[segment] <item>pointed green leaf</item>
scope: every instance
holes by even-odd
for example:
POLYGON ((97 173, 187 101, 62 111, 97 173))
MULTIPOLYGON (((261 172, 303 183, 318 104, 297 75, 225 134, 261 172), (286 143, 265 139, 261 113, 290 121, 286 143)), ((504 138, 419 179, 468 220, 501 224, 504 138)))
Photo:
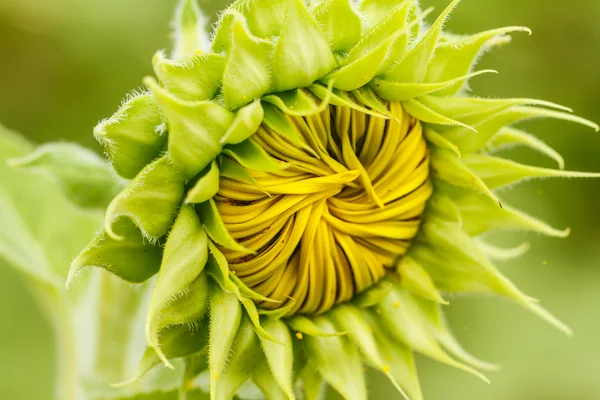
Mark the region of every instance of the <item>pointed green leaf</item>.
MULTIPOLYGON (((331 386, 345 399, 359 400, 367 398, 363 369, 360 359, 360 354, 354 345, 350 342, 349 338, 332 336, 328 337, 307 336, 304 340, 304 347, 310 364, 313 364, 327 383, 331 386)), ((332 334, 335 333, 335 328, 332 323, 323 317, 315 317, 313 321, 319 330, 332 334)))
POLYGON ((129 220, 118 221, 113 227, 120 240, 114 239, 103 231, 77 256, 71 265, 67 280, 67 288, 84 269, 91 267, 101 267, 127 281, 135 283, 143 282, 158 272, 161 263, 162 249, 158 246, 151 243, 143 238, 139 230, 129 220))
POLYGON ((270 156, 263 148, 258 145, 250 138, 238 144, 226 146, 223 150, 223 154, 230 156, 240 163, 243 166, 251 170, 270 172, 279 171, 287 166, 286 164, 270 156))
POLYGON ((186 203, 202 203, 214 197, 217 193, 219 189, 219 178, 220 172, 216 161, 212 161, 205 174, 199 177, 194 186, 187 194, 185 200, 186 203))
POLYGON ((244 14, 251 31, 255 36, 266 39, 280 34, 286 17, 287 10, 291 1, 287 0, 274 1, 270 0, 242 0, 236 4, 234 3, 233 7, 244 14))
POLYGON ((273 43, 268 40, 253 37, 246 29, 241 16, 234 18, 232 25, 231 42, 227 59, 227 63, 223 78, 223 92, 225 104, 229 109, 235 109, 260 98, 270 90, 272 85, 270 68, 275 47, 273 43))
POLYGON ((260 342, 267 361, 273 376, 282 389, 290 400, 295 398, 292 385, 293 363, 293 347, 291 335, 287 326, 284 322, 278 319, 270 318, 261 318, 262 326, 278 343, 261 338, 260 342))
POLYGON ((290 399, 282 389, 274 378, 271 370, 264 356, 262 360, 256 360, 251 376, 253 381, 261 390, 267 399, 272 400, 288 400, 290 399))
POLYGON ((489 188, 493 189, 517 183, 527 179, 552 177, 557 178, 599 178, 600 174, 595 173, 557 170, 526 165, 502 158, 484 155, 477 155, 473 154, 464 158, 463 161, 470 170, 481 179, 482 179, 489 188))
POLYGON ((323 395, 324 381, 322 376, 314 369, 312 365, 308 365, 302 369, 299 375, 301 380, 304 391, 304 396, 305 400, 323 400, 323 395))
POLYGON ((209 329, 210 333, 209 346, 209 363, 211 374, 211 382, 221 378, 229 357, 229 353, 239 328, 242 315, 241 306, 237 297, 233 294, 227 293, 220 289, 218 285, 213 285, 210 285, 210 325, 209 329))
POLYGON ((173 31, 174 42, 172 59, 178 60, 192 56, 198 50, 207 51, 209 44, 209 35, 206 31, 207 19, 203 14, 197 3, 197 0, 180 0, 178 5, 173 23, 174 33, 173 31))
POLYGON ((362 22, 360 17, 355 10, 353 5, 350 0, 325 0, 311 11, 319 26, 330 44, 331 49, 335 52, 348 50, 360 39, 362 32, 362 22))
POLYGON ((58 143, 51 143, 39 147, 33 152, 23 157, 8 160, 8 165, 28 171, 45 173, 56 181, 69 199, 77 205, 86 208, 104 208, 120 190, 120 183, 106 162, 93 152, 76 144, 58 143))
POLYGON ((188 58, 181 61, 173 61, 166 58, 163 52, 157 52, 153 59, 153 65, 155 73, 163 87, 171 93, 183 100, 194 101, 208 100, 213 98, 218 89, 222 79, 225 67, 225 58, 216 54, 196 54, 188 58))
POLYGON ((342 336, 348 334, 345 332, 332 332, 325 330, 320 329, 315 323, 313 319, 302 315, 295 315, 285 321, 292 329, 296 331, 307 335, 321 337, 325 337, 342 336))
MULTIPOLYGON (((506 34, 514 32, 526 32, 531 34, 531 30, 525 27, 507 27, 487 31, 453 40, 449 40, 439 44, 435 50, 435 54, 428 67, 425 82, 432 83, 450 80, 467 74, 477 61, 478 56, 487 50, 497 45, 501 45, 509 42, 511 38, 506 34)), ((460 92, 461 86, 454 86, 439 91, 435 94, 443 96, 452 96, 460 92)))
POLYGON ((473 128, 457 120, 451 119, 428 107, 419 100, 412 99, 402 103, 406 111, 412 116, 420 121, 434 124, 443 125, 458 126, 467 130, 475 131, 473 128))
POLYGON ((302 0, 289 0, 286 17, 273 55, 273 66, 272 70, 273 88, 275 92, 279 92, 308 86, 334 69, 336 64, 327 39, 320 31, 316 22, 309 13, 302 0))
MULTIPOLYGON (((182 207, 166 242, 163 259, 156 284, 154 288, 149 306, 146 327, 146 340, 150 347, 158 347, 159 333, 166 316, 174 323, 188 323, 196 321, 177 321, 177 315, 170 315, 164 310, 165 306, 173 312, 180 313, 185 312, 179 307, 174 307, 172 299, 197 296, 197 292, 186 296, 184 292, 199 277, 205 266, 208 258, 208 238, 193 207, 189 206, 182 207)), ((206 277, 203 287, 198 287, 195 291, 203 290, 204 292, 198 300, 205 303, 206 293, 206 277)), ((202 305, 192 304, 188 305, 201 311, 202 305)))
POLYGON ((100 122, 94 129, 94 136, 102 144, 108 157, 116 172, 123 178, 132 179, 148 164, 158 156, 165 146, 167 139, 167 128, 159 107, 152 95, 145 93, 133 93, 123 103, 119 110, 111 117, 100 122))
POLYGON ((221 151, 221 139, 233 121, 233 114, 222 107, 210 101, 184 101, 174 96, 162 88, 152 78, 147 78, 143 81, 151 89, 166 117, 169 127, 169 154, 174 164, 180 171, 186 180, 190 180, 212 161, 216 158, 221 151))
POLYGON ((266 102, 263 103, 264 115, 264 119, 263 123, 269 128, 289 142, 299 147, 304 149, 309 147, 301 135, 290 120, 289 116, 274 105, 266 102))
POLYGON ((221 157, 220 175, 224 177, 253 185, 258 186, 258 184, 255 179, 246 168, 236 161, 228 157, 221 157))
POLYGON ((431 60, 444 24, 449 15, 461 0, 453 0, 449 6, 445 9, 434 23, 429 29, 426 35, 420 40, 418 44, 407 53, 405 57, 398 62, 391 66, 389 70, 385 72, 384 77, 389 80, 401 82, 411 82, 420 83, 424 81, 426 75, 429 62, 431 60))
POLYGON ((451 142, 443 136, 438 133, 430 127, 426 127, 424 130, 424 134, 428 142, 436 146, 444 148, 452 151, 459 158, 461 157, 461 153, 458 147, 451 142))
POLYGON ((392 288, 391 284, 386 280, 384 280, 370 287, 366 290, 354 296, 353 301, 357 306, 365 308, 374 306, 380 302, 391 292, 392 288))
POLYGON ((180 205, 183 199, 184 189, 181 177, 167 156, 164 156, 145 167, 127 187, 112 201, 107 210, 105 220, 105 231, 117 241, 121 236, 114 230, 114 225, 121 217, 125 217, 136 223, 146 238, 158 239, 168 232, 175 218, 180 205))
POLYGON ((221 140, 221 144, 238 144, 249 138, 257 131, 263 120, 264 112, 260 101, 258 100, 238 110, 231 125, 224 136, 221 140))
POLYGON ((251 377, 257 359, 261 354, 260 345, 257 337, 254 333, 251 323, 247 320, 243 319, 233 342, 231 350, 232 354, 225 372, 221 374, 218 378, 211 376, 211 400, 228 400, 232 399, 239 387, 251 377))
POLYGON ((288 115, 295 116, 306 116, 318 114, 324 110, 329 103, 324 99, 328 98, 325 96, 321 102, 317 104, 317 99, 304 89, 298 89, 296 90, 270 95, 263 98, 263 102, 266 102, 272 104, 288 115))
POLYGON ((196 205, 196 209, 205 228, 208 234, 212 240, 222 246, 232 250, 244 252, 250 254, 251 252, 239 244, 231 237, 220 216, 214 200, 210 199, 209 201, 202 203, 196 205))
POLYGON ((525 242, 518 246, 510 248, 502 248, 491 244, 484 241, 480 239, 475 239, 481 250, 486 256, 492 260, 505 261, 511 260, 520 257, 529 251, 530 247, 529 243, 525 242))
POLYGON ((564 159, 558 152, 536 137, 520 130, 508 127, 497 132, 491 139, 488 144, 488 147, 490 151, 494 152, 508 147, 522 145, 535 150, 551 158, 557 162, 559 169, 564 169, 565 165, 564 159))
POLYGON ((400 277, 400 286, 413 294, 442 304, 448 304, 448 302, 442 298, 432 279, 424 268, 412 258, 405 256, 400 262, 397 268, 397 272, 400 277))

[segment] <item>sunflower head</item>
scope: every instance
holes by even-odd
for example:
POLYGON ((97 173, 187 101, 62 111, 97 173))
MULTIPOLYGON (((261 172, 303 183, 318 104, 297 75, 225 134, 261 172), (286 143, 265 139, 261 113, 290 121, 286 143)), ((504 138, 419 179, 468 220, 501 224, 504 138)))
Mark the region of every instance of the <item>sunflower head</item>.
POLYGON ((465 84, 470 78, 493 71, 473 71, 474 62, 483 51, 510 40, 509 33, 529 31, 522 27, 499 28, 467 37, 443 33, 443 24, 459 1, 454 0, 429 27, 422 22, 431 10, 421 11, 416 1, 346 0, 238 0, 221 14, 210 40, 203 33, 204 20, 192 0, 182 0, 176 18, 176 46, 171 60, 159 51, 153 61, 156 77, 143 80, 149 90, 129 96, 114 116, 99 123, 94 132, 117 173, 131 182, 108 206, 103 232, 72 263, 69 282, 84 268, 97 265, 135 284, 157 275, 147 314, 146 339, 148 347, 136 379, 161 361, 169 367, 174 358, 186 358, 188 384, 209 365, 211 399, 230 399, 247 379, 258 385, 268 399, 293 398, 300 389, 307 399, 317 399, 324 381, 348 399, 366 399, 363 364, 386 374, 405 398, 422 399, 413 358, 414 351, 483 377, 477 370, 494 368, 468 355, 450 334, 443 317, 444 293, 492 293, 515 301, 566 332, 570 331, 496 270, 491 260, 515 257, 522 249, 500 249, 482 241, 478 235, 497 229, 524 229, 560 237, 568 235, 500 201, 496 189, 530 178, 596 176, 591 174, 564 171, 562 158, 538 139, 511 126, 524 119, 547 117, 578 122, 598 129, 597 125, 574 116, 565 107, 534 99, 486 99, 469 96, 465 84), (557 170, 524 165, 490 154, 507 145, 525 145, 551 156, 560 163, 557 170))

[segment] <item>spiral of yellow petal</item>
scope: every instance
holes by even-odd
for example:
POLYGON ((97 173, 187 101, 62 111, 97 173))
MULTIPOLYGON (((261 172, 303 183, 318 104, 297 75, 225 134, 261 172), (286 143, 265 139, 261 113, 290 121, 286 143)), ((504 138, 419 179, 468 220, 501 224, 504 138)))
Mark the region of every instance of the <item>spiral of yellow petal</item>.
POLYGON ((389 117, 377 116, 343 106, 329 106, 321 113, 305 117, 285 116, 292 125, 300 141, 291 139, 263 124, 252 139, 273 157, 289 164, 287 168, 274 172, 249 171, 257 184, 252 184, 221 177, 219 192, 215 198, 219 212, 232 237, 255 254, 244 253, 223 249, 231 270, 248 286, 261 295, 277 301, 260 303, 259 307, 268 309, 284 307, 292 298, 294 303, 289 313, 323 313, 336 304, 346 301, 383 278, 406 252, 419 228, 426 202, 433 190, 429 177, 429 154, 420 123, 405 112, 400 103, 385 104, 390 113, 389 117))

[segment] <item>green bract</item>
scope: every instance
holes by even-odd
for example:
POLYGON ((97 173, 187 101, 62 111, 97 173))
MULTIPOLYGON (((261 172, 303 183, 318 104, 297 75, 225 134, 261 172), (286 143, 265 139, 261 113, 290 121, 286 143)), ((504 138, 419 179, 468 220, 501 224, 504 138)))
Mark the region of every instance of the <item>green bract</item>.
POLYGON ((470 36, 444 34, 443 24, 460 0, 454 0, 427 29, 422 21, 431 10, 421 11, 415 0, 332 0, 238 0, 221 14, 209 45, 201 27, 204 21, 192 0, 182 0, 177 16, 174 60, 159 51, 154 58, 155 77, 143 80, 150 92, 130 96, 116 114, 94 130, 117 174, 131 182, 108 206, 103 230, 72 264, 68 283, 83 269, 95 265, 137 284, 158 273, 146 320, 147 349, 136 379, 161 361, 168 367, 176 357, 187 360, 186 386, 194 387, 196 376, 209 367, 211 399, 231 399, 242 384, 251 379, 269 399, 293 399, 301 389, 307 399, 317 399, 324 381, 347 399, 366 399, 363 364, 386 374, 405 398, 422 399, 412 352, 417 352, 484 378, 477 370, 495 368, 466 354, 450 333, 442 315, 445 293, 492 293, 511 299, 569 334, 570 330, 507 280, 490 261, 518 256, 523 249, 496 249, 476 236, 495 229, 525 229, 552 236, 568 235, 501 202, 495 189, 537 177, 594 177, 598 174, 562 171, 564 161, 555 150, 511 125, 529 118, 553 118, 581 123, 598 130, 598 125, 572 115, 562 106, 534 99, 488 99, 469 96, 464 86, 469 79, 490 71, 473 71, 474 62, 483 51, 510 40, 509 33, 530 31, 522 27, 500 28, 470 36), (557 160, 559 170, 527 166, 489 154, 507 145, 529 146, 557 160))

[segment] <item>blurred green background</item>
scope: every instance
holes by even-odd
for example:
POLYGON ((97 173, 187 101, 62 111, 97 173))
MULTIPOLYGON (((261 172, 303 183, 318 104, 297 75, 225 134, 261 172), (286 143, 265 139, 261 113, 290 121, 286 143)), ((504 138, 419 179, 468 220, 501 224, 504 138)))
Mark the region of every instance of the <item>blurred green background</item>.
MULTIPOLYGON (((599 181, 535 181, 503 193, 504 198, 561 228, 569 225, 574 231, 567 240, 550 239, 515 232, 495 236, 500 244, 517 244, 526 239, 533 248, 524 258, 501 267, 508 276, 574 329, 575 338, 568 338, 512 304, 494 299, 452 298, 448 315, 455 332, 466 348, 482 358, 504 365, 503 371, 489 374, 491 387, 463 373, 424 359, 418 359, 423 386, 427 400, 600 400, 600 276, 599 181)), ((176 0, 0 0, 0 122, 38 142, 73 140, 97 149, 90 131, 99 120, 112 114, 126 93, 140 86, 142 77, 151 73, 151 58, 155 50, 168 47, 169 23, 176 0)), ((559 102, 575 109, 578 114, 600 123, 600 0, 464 0, 447 26, 454 33, 468 33, 506 25, 526 25, 533 30, 534 36, 516 35, 512 45, 485 55, 480 66, 499 70, 500 76, 478 78, 470 84, 477 94, 488 96, 534 97, 559 102)), ((49 325, 35 307, 18 275, 0 266, 0 400, 44 400, 52 398, 53 340, 49 325)), ((600 136, 586 128, 556 121, 535 121, 525 127, 564 154, 569 169, 600 172, 600 136)), ((373 376, 369 385, 372 399, 395 399, 399 397, 385 380, 373 376)), ((529 151, 510 151, 510 155, 520 160, 553 167, 552 162, 529 151)), ((423 5, 441 10, 449 0, 422 0, 423 5)), ((204 0, 206 10, 216 9, 222 1, 204 0)))

